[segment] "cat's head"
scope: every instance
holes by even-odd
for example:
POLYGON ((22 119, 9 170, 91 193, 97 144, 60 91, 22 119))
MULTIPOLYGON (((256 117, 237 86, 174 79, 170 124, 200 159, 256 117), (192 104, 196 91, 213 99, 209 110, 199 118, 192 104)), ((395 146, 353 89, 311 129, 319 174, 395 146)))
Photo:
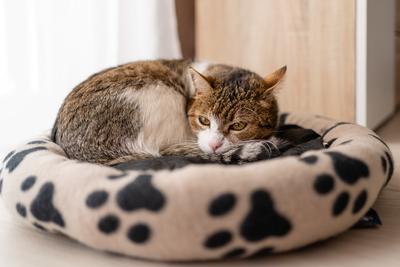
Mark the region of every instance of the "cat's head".
POLYGON ((193 69, 189 69, 195 90, 195 94, 189 103, 188 108, 188 118, 193 132, 197 135, 200 148, 207 153, 214 153, 219 154, 227 150, 230 145, 243 141, 259 139, 267 139, 272 135, 277 124, 278 110, 278 105, 273 92, 284 76, 286 71, 286 66, 279 69, 263 78, 253 72, 244 69, 232 67, 224 65, 214 65, 208 68, 204 75, 193 69))

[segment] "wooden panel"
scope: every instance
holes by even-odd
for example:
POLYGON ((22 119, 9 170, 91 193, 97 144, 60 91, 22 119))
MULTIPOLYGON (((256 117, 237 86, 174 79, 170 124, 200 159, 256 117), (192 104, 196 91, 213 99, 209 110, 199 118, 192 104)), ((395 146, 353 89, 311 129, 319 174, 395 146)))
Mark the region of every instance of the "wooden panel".
POLYGON ((396 76, 396 103, 397 107, 400 107, 400 36, 399 33, 396 37, 396 76))
POLYGON ((181 46, 182 54, 184 58, 195 58, 195 17, 194 19, 195 12, 195 5, 194 0, 175 0, 176 13, 177 17, 177 22, 179 38, 181 46))
POLYGON ((400 107, 400 0, 397 0, 396 3, 396 103, 397 107, 400 107))
POLYGON ((217 0, 196 0, 196 55, 198 59, 233 64, 251 69, 263 75, 283 65, 288 65, 288 73, 285 85, 279 95, 282 110, 313 112, 344 120, 355 121, 355 0, 345 0, 324 1, 316 0, 217 0))
POLYGON ((400 0, 396 0, 396 29, 397 35, 399 35, 400 29, 400 0))

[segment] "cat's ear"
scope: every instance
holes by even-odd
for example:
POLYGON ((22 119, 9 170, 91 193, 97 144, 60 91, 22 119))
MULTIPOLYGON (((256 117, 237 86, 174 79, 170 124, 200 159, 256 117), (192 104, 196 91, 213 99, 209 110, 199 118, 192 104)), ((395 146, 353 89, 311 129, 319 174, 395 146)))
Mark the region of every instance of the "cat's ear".
POLYGON ((284 66, 263 78, 265 79, 264 80, 267 85, 267 90, 264 92, 270 92, 274 90, 277 86, 283 79, 285 75, 287 68, 288 67, 284 66))
POLYGON ((212 88, 209 82, 206 77, 205 77, 200 73, 194 69, 190 67, 189 68, 189 72, 195 91, 196 94, 204 94, 209 92, 213 89, 212 88))

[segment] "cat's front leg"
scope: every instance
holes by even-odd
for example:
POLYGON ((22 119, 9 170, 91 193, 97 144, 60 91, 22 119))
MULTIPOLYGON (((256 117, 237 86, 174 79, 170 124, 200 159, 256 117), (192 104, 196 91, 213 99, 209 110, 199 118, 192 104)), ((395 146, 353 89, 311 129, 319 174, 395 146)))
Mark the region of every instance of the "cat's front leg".
POLYGON ((276 157, 280 155, 279 150, 275 144, 270 141, 265 140, 258 141, 246 142, 233 145, 229 150, 221 154, 220 160, 226 164, 240 164, 262 160, 268 159, 276 157))

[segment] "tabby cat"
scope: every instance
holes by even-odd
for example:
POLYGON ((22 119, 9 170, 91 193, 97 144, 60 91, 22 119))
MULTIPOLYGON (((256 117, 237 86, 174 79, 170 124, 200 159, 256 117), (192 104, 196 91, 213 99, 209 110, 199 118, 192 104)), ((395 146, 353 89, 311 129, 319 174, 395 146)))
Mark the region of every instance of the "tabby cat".
POLYGON ((53 140, 59 144, 70 158, 91 162, 111 165, 133 159, 143 159, 161 156, 194 156, 218 160, 245 146, 242 156, 251 158, 251 151, 256 148, 265 146, 265 141, 261 144, 256 140, 265 140, 272 136, 277 123, 278 107, 273 91, 285 75, 286 66, 262 78, 253 72, 240 68, 219 64, 210 64, 194 62, 189 60, 156 60, 134 62, 107 69, 93 75, 74 88, 64 101, 58 113, 52 132, 53 140))

